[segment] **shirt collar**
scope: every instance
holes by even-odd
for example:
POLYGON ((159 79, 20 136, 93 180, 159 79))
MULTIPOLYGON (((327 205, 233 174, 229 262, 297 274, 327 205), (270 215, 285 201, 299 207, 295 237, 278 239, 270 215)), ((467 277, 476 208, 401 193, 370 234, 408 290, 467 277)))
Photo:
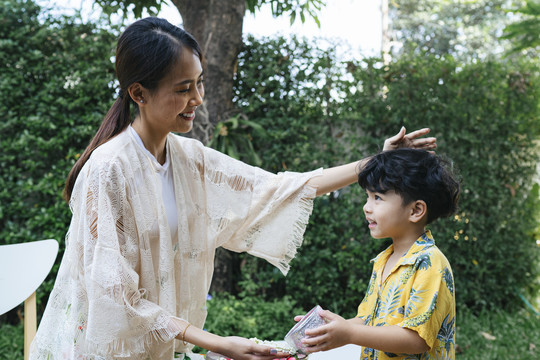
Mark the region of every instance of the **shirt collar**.
MULTIPOLYGON (((410 248, 400 261, 400 264, 414 264, 419 256, 427 249, 435 245, 435 241, 432 235, 430 230, 426 230, 426 232, 421 235, 410 248)), ((371 262, 375 262, 381 258, 390 256, 393 251, 393 245, 390 246, 374 258, 369 261, 371 262)))
POLYGON ((401 264, 407 264, 411 265, 416 263, 417 259, 428 249, 435 245, 435 241, 430 231, 428 230, 419 237, 411 247, 407 253, 403 258, 401 264))

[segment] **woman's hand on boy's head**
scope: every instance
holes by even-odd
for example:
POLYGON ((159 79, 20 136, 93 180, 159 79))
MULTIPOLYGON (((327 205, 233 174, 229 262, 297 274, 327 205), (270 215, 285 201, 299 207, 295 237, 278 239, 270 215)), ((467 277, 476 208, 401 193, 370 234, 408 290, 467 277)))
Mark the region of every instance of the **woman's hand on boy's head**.
POLYGON ((431 132, 429 128, 425 128, 411 132, 407 135, 405 127, 402 127, 396 135, 385 140, 383 148, 383 151, 392 150, 400 148, 412 148, 428 150, 434 150, 437 146, 435 137, 419 138, 431 132))
POLYGON ((324 351, 336 348, 350 343, 349 336, 350 332, 349 327, 350 326, 349 322, 342 317, 327 310, 321 310, 319 313, 326 323, 326 324, 313 329, 309 329, 305 331, 306 337, 302 341, 307 347, 308 352, 312 353, 313 352, 324 351))

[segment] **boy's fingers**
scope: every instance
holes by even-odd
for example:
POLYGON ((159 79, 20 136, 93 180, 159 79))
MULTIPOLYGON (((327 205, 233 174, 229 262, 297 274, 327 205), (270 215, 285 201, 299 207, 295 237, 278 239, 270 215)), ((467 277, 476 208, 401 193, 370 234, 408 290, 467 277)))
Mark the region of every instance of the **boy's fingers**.
POLYGON ((326 325, 323 325, 316 328, 309 329, 305 331, 305 335, 310 337, 311 338, 322 335, 326 333, 326 325))
POLYGON ((303 344, 307 346, 313 346, 317 344, 319 342, 318 337, 308 336, 310 337, 306 337, 301 340, 302 344, 303 344))
POLYGON ((330 322, 326 320, 333 320, 335 318, 333 313, 331 311, 327 310, 321 310, 320 312, 319 310, 319 314, 326 322, 330 322))

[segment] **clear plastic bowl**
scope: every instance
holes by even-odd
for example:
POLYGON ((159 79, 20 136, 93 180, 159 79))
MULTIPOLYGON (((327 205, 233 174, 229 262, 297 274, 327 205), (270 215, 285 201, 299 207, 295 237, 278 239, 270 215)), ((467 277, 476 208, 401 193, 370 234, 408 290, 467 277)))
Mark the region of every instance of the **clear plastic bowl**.
POLYGON ((306 347, 302 344, 301 340, 306 337, 305 332, 308 329, 316 328, 320 326, 326 324, 324 320, 319 314, 319 310, 323 309, 318 305, 312 309, 289 331, 285 337, 285 341, 292 347, 297 350, 298 353, 302 354, 306 354, 306 347))

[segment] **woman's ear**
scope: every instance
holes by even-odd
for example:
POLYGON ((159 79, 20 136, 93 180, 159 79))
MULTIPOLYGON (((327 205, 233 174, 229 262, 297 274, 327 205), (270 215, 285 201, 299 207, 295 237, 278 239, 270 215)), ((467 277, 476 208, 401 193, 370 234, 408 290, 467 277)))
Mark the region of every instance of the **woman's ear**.
POLYGON ((417 200, 412 203, 410 208, 411 210, 409 220, 414 223, 416 223, 420 221, 426 217, 427 215, 427 204, 422 200, 417 200))
POLYGON ((144 104, 145 100, 145 95, 147 92, 145 88, 139 83, 132 83, 128 88, 128 92, 132 100, 140 105, 140 104, 144 104))

